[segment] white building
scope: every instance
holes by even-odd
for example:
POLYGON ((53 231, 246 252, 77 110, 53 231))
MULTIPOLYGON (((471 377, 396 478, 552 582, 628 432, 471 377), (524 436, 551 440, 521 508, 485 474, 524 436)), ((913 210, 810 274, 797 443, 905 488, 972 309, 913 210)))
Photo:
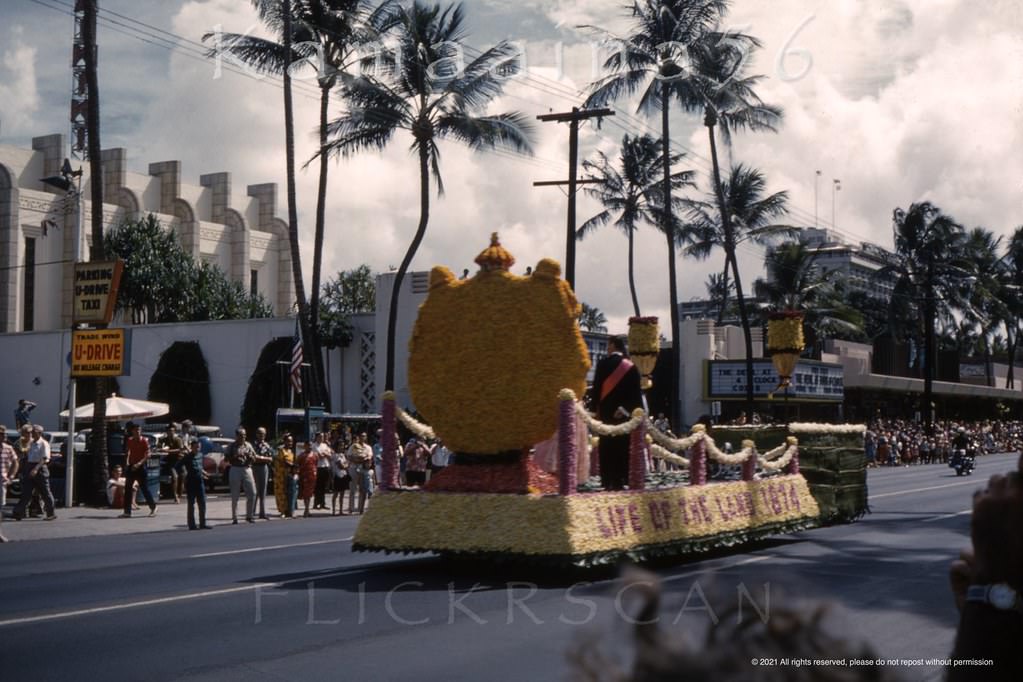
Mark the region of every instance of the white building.
MULTIPOLYGON (((287 314, 295 300, 286 223, 276 217, 277 186, 272 183, 247 186, 244 198, 232 192, 230 172, 215 172, 199 176, 197 184, 185 183, 180 160, 150 163, 146 174, 129 171, 127 150, 118 148, 102 151, 104 193, 103 218, 105 230, 152 212, 166 229, 173 230, 186 250, 196 259, 216 265, 232 279, 263 295, 279 316, 287 314)), ((68 149, 62 134, 33 138, 31 149, 0 145, 0 333, 70 328, 72 259, 74 252, 75 201, 40 182, 42 178, 58 175, 68 149), (58 229, 43 227, 45 221, 58 229)), ((82 181, 83 207, 80 254, 86 261, 91 245, 91 213, 89 166, 84 164, 82 181)))

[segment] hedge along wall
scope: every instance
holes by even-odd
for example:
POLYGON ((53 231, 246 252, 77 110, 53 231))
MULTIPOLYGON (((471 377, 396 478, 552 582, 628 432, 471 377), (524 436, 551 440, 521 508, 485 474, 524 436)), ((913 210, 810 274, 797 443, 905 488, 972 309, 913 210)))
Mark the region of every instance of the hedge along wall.
POLYGON ((198 424, 209 424, 211 416, 211 398, 209 368, 198 341, 175 341, 161 355, 156 369, 151 377, 148 389, 148 399, 169 403, 170 411, 168 415, 152 419, 161 422, 178 422, 189 419, 198 424))
POLYGON ((782 444, 789 434, 798 437, 800 472, 809 484, 810 490, 820 507, 822 524, 848 523, 857 519, 869 510, 866 474, 866 460, 863 441, 865 428, 861 425, 842 425, 794 423, 788 426, 721 426, 712 428, 711 436, 722 450, 725 443, 731 442, 735 453, 741 449, 742 439, 752 439, 760 452, 765 452, 782 444))

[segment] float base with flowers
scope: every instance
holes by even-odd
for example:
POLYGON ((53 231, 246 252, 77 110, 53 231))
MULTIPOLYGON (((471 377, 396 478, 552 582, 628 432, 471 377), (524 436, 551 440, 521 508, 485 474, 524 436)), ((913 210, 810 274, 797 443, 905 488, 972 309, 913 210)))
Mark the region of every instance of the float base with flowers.
POLYGON ((612 562, 625 558, 639 560, 665 554, 683 554, 737 544, 770 535, 816 526, 818 508, 805 480, 798 474, 748 482, 743 481, 655 490, 587 493, 567 496, 401 491, 375 496, 356 533, 354 547, 360 550, 415 553, 432 552, 502 557, 543 558, 569 564, 588 565, 612 562))
MULTIPOLYGON (((473 277, 459 281, 446 267, 431 270, 429 293, 419 311, 410 346, 409 383, 417 409, 431 426, 418 422, 398 407, 391 391, 383 396, 383 479, 355 534, 354 550, 413 553, 424 552, 588 565, 707 550, 819 525, 820 509, 799 469, 798 440, 792 436, 761 445, 745 439, 739 453, 723 453, 701 426, 683 439, 660 432, 640 408, 624 424, 610 425, 597 421, 577 398, 584 389, 590 358, 577 324, 579 304, 555 261, 542 259, 528 277, 509 273, 513 259, 493 235, 490 246, 475 259, 482 269, 473 277), (397 420, 422 437, 439 437, 455 455, 454 462, 421 488, 403 489, 399 483, 397 420), (582 492, 578 484, 591 474, 586 431, 601 437, 629 437, 629 481, 627 490, 582 492), (656 459, 688 470, 688 485, 647 487, 647 473, 656 459), (707 458, 742 466, 742 480, 707 484, 707 458), (542 450, 550 455, 545 467, 538 463, 542 450)), ((643 337, 657 339, 655 319, 637 318, 643 337)))

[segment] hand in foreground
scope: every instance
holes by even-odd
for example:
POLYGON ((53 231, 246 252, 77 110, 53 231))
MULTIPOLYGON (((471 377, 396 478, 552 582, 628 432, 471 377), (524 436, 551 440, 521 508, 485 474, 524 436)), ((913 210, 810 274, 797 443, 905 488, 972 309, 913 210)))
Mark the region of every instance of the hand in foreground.
POLYGON ((965 549, 950 567, 950 582, 957 607, 961 609, 964 602, 967 587, 972 584, 1008 583, 1018 591, 1023 591, 1023 454, 1015 471, 1005 475, 997 474, 990 478, 987 487, 974 493, 971 529, 972 551, 965 549))

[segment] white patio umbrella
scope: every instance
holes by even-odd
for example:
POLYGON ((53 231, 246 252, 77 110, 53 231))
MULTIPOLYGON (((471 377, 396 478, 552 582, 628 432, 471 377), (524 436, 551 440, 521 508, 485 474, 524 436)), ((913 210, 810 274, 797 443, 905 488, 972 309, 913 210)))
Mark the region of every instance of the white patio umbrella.
MULTIPOLYGON (((169 414, 170 408, 168 403, 126 398, 112 394, 106 401, 106 420, 111 421, 119 421, 131 419, 153 417, 169 414)), ((75 411, 75 421, 92 419, 94 404, 90 403, 79 407, 75 411)), ((69 410, 65 410, 60 413, 60 417, 69 418, 69 410)))

